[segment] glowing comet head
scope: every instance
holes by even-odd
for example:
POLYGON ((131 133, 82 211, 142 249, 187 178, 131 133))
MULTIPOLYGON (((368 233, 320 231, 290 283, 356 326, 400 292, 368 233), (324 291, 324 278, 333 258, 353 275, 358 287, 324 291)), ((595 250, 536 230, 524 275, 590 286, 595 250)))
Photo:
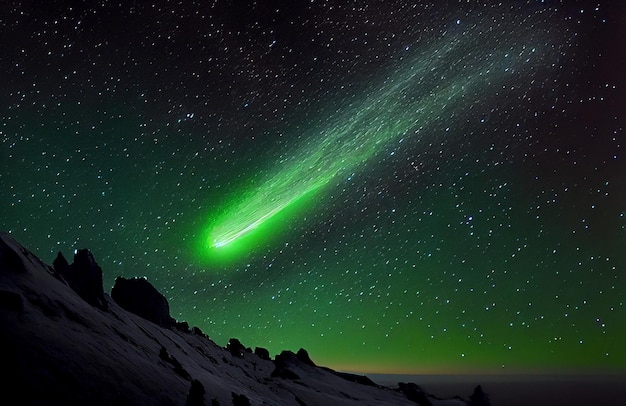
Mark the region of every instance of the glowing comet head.
POLYGON ((239 222, 235 222, 234 224, 230 224, 226 223, 227 226, 231 226, 233 228, 218 229, 218 232, 222 232, 213 240, 213 246, 216 248, 223 247, 235 241, 255 229, 261 224, 278 212, 281 209, 275 209, 248 225, 243 224, 239 222))
MULTIPOLYGON (((272 207, 271 201, 269 206, 262 206, 256 207, 249 211, 247 215, 237 218, 230 222, 225 222, 218 225, 215 230, 216 236, 213 245, 217 248, 222 247, 231 243, 252 231, 271 218, 279 212, 299 198, 298 197, 276 207, 272 207)), ((245 211, 239 211, 240 213, 245 214, 245 211)))
MULTIPOLYGON (((286 225, 298 220, 297 213, 312 203, 310 197, 320 185, 314 185, 304 190, 297 190, 291 187, 284 189, 280 195, 268 196, 267 191, 259 189, 238 205, 228 206, 221 216, 215 218, 207 229, 207 233, 203 250, 214 260, 230 262, 254 250, 279 234, 277 231, 286 225)), ((274 192, 282 190, 279 188, 274 188, 274 192)))

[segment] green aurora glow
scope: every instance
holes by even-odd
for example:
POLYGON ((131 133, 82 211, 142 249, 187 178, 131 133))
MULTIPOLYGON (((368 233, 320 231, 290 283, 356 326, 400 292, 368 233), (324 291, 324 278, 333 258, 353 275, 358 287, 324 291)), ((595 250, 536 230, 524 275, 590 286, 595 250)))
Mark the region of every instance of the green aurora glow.
MULTIPOLYGON (((244 192, 239 201, 229 203, 222 215, 212 221, 209 234, 204 241, 213 251, 232 245, 253 232, 288 207, 304 201, 303 197, 312 195, 338 177, 348 177, 378 154, 392 147, 393 143, 401 144, 407 139, 414 143, 425 129, 431 130, 444 112, 455 108, 455 116, 463 105, 471 106, 479 102, 485 89, 503 84, 505 80, 535 71, 540 62, 544 64, 546 55, 534 47, 518 43, 519 38, 529 33, 518 32, 516 36, 484 32, 475 26, 473 35, 450 34, 402 63, 400 68, 380 81, 380 85, 364 93, 363 102, 351 104, 330 120, 326 127, 307 137, 309 141, 265 179, 248 192, 244 192)), ((241 246, 233 251, 245 253, 249 244, 241 241, 241 246)), ((270 228, 275 232, 279 226, 270 228)))
POLYGON ((55 7, 49 2, 6 2, 3 40, 3 121, 0 130, 0 228, 50 264, 60 251, 67 257, 76 249, 89 248, 102 269, 105 292, 117 277, 145 276, 168 300, 171 316, 200 328, 221 347, 234 337, 248 347, 266 347, 272 355, 304 347, 318 365, 362 373, 564 373, 626 372, 626 306, 626 79, 619 68, 626 60, 623 43, 626 2, 447 2, 402 0, 350 2, 332 0, 306 2, 258 2, 242 8, 231 2, 75 2, 77 7, 55 7), (265 214, 276 207, 289 203, 251 231, 218 248, 211 246, 219 233, 233 231, 238 218, 265 214))

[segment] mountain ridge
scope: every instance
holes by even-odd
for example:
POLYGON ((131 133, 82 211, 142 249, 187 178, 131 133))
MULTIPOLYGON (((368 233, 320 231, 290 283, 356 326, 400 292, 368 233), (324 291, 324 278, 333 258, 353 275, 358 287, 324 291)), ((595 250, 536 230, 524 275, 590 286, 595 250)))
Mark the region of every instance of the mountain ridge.
POLYGON ((365 376, 340 372, 316 365, 302 347, 297 353, 285 350, 271 359, 266 349, 257 346, 253 351, 233 337, 226 347, 219 346, 198 328, 170 318, 167 300, 144 278, 117 278, 110 295, 102 290, 102 271, 89 250, 78 250, 71 265, 60 253, 51 267, 7 234, 0 232, 0 334, 8 380, 5 395, 24 405, 55 404, 127 405, 148 404, 171 405, 368 405, 486 405, 490 402, 479 385, 467 401, 461 398, 441 399, 426 392, 414 383, 399 383, 397 387, 382 387, 365 376))

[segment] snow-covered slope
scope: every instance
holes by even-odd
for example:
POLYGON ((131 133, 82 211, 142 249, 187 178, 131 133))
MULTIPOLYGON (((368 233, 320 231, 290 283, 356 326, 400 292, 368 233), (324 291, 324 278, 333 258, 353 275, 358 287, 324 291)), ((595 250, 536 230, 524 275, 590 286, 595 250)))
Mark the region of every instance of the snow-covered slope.
MULTIPOLYGON (((363 376, 362 383, 351 382, 357 377, 342 376, 329 369, 315 366, 299 354, 285 352, 272 361, 249 351, 236 352, 219 346, 196 329, 161 327, 121 308, 105 293, 108 306, 103 309, 89 304, 72 289, 58 271, 45 263, 3 232, 0 236, 0 340, 3 375, 10 378, 4 381, 3 398, 17 398, 16 404, 167 405, 233 404, 238 405, 415 405, 415 385, 408 396, 397 388, 386 388, 369 383, 363 376)), ((441 400, 424 393, 418 393, 419 402, 444 405, 465 405, 465 401, 458 399, 441 400)))

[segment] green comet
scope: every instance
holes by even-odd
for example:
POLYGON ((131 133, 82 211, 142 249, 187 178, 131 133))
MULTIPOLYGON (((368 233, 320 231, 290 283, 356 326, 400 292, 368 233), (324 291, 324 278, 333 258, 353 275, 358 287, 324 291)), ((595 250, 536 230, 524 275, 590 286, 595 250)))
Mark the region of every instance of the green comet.
POLYGON ((489 89, 493 90, 510 80, 518 79, 521 71, 533 75, 545 55, 536 48, 520 44, 520 38, 532 36, 521 24, 513 35, 480 30, 475 24, 471 31, 455 34, 447 34, 433 44, 409 56, 408 50, 398 61, 399 67, 388 73, 375 86, 364 92, 360 103, 352 102, 325 122, 326 126, 307 135, 307 141, 271 173, 212 222, 208 239, 209 248, 222 249, 251 234, 289 207, 298 206, 305 196, 311 196, 335 179, 349 176, 377 155, 394 148, 407 139, 413 141, 428 129, 434 133, 444 120, 451 120, 461 111, 479 102, 489 89))

